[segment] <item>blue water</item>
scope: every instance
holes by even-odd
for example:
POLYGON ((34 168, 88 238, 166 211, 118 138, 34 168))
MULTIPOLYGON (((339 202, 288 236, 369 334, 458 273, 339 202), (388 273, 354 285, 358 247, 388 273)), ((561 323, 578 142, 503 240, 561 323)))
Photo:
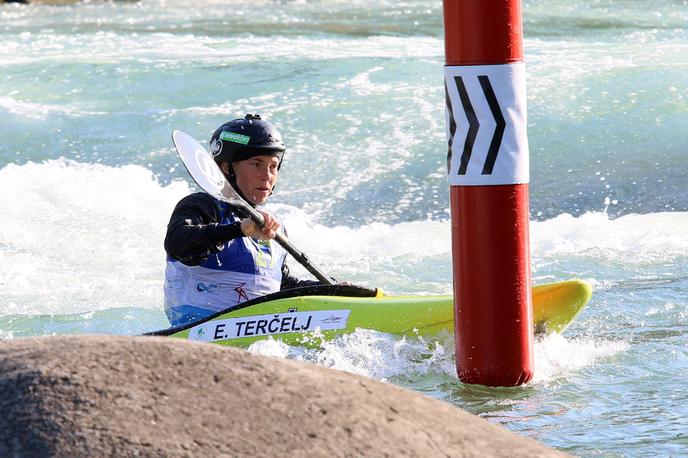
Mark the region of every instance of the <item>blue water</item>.
MULTIPOLYGON (((200 2, 145 0, 138 3, 88 3, 61 7, 0 4, 0 338, 79 333, 138 334, 168 326, 162 308, 163 237, 170 211, 181 197, 194 190, 171 145, 171 130, 181 129, 204 141, 220 123, 248 112, 259 112, 279 126, 289 148, 271 207, 284 219, 294 244, 307 252, 318 266, 335 277, 397 293, 450 293, 452 288, 442 70, 444 58, 441 2, 395 1, 200 2)), ((557 1, 523 3, 531 176, 530 190, 532 270, 536 283, 578 277, 590 281, 596 290, 589 306, 565 332, 536 343, 536 376, 525 388, 493 389, 462 385, 455 376, 452 336, 426 340, 411 336, 401 339, 362 330, 313 351, 270 342, 255 345, 250 351, 305 360, 387 381, 442 399, 552 447, 581 456, 688 456, 688 394, 684 381, 688 375, 688 128, 688 1, 557 1)), ((293 270, 305 277, 305 271, 292 262, 293 270)))

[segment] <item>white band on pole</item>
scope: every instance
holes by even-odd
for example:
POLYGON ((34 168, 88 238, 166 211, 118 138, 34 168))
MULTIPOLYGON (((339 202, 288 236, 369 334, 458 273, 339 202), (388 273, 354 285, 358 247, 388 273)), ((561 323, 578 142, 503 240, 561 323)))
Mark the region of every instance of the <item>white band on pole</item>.
POLYGON ((529 182, 529 159, 527 137, 525 78, 525 66, 522 62, 500 65, 446 66, 444 72, 448 103, 446 109, 448 140, 449 144, 448 161, 449 168, 448 179, 450 186, 524 184, 529 182))

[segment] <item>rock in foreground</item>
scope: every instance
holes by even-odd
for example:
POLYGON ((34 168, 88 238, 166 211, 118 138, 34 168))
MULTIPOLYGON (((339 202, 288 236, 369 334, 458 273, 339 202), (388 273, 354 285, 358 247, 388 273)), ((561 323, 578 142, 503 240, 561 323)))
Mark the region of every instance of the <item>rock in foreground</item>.
POLYGON ((508 456, 512 457, 561 456, 533 440, 521 437, 442 402, 394 386, 382 384, 369 379, 300 362, 263 357, 234 349, 167 338, 141 337, 67 336, 0 341, 0 456, 396 456, 508 456))

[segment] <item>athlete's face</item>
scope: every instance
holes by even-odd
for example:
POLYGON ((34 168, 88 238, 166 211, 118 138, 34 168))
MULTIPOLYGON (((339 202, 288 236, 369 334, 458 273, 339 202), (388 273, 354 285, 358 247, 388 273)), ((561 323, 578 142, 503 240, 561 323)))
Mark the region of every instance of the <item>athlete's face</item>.
MULTIPOLYGON (((265 202, 270 195, 278 179, 278 171, 279 159, 274 156, 263 155, 259 156, 255 156, 245 160, 235 162, 231 165, 233 167, 237 186, 243 195, 255 205, 259 205, 265 202)), ((224 168, 230 166, 228 163, 223 163, 223 170, 227 173, 228 169, 224 168)))

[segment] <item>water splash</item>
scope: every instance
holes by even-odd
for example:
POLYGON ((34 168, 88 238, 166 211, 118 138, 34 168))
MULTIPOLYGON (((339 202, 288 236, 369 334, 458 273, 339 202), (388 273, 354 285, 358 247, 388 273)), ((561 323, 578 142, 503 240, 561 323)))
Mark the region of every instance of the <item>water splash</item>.
POLYGON ((602 360, 628 350, 629 344, 625 342, 585 338, 572 338, 568 339, 561 335, 555 333, 547 336, 537 342, 534 347, 535 365, 534 376, 530 384, 545 384, 554 383, 602 360))

